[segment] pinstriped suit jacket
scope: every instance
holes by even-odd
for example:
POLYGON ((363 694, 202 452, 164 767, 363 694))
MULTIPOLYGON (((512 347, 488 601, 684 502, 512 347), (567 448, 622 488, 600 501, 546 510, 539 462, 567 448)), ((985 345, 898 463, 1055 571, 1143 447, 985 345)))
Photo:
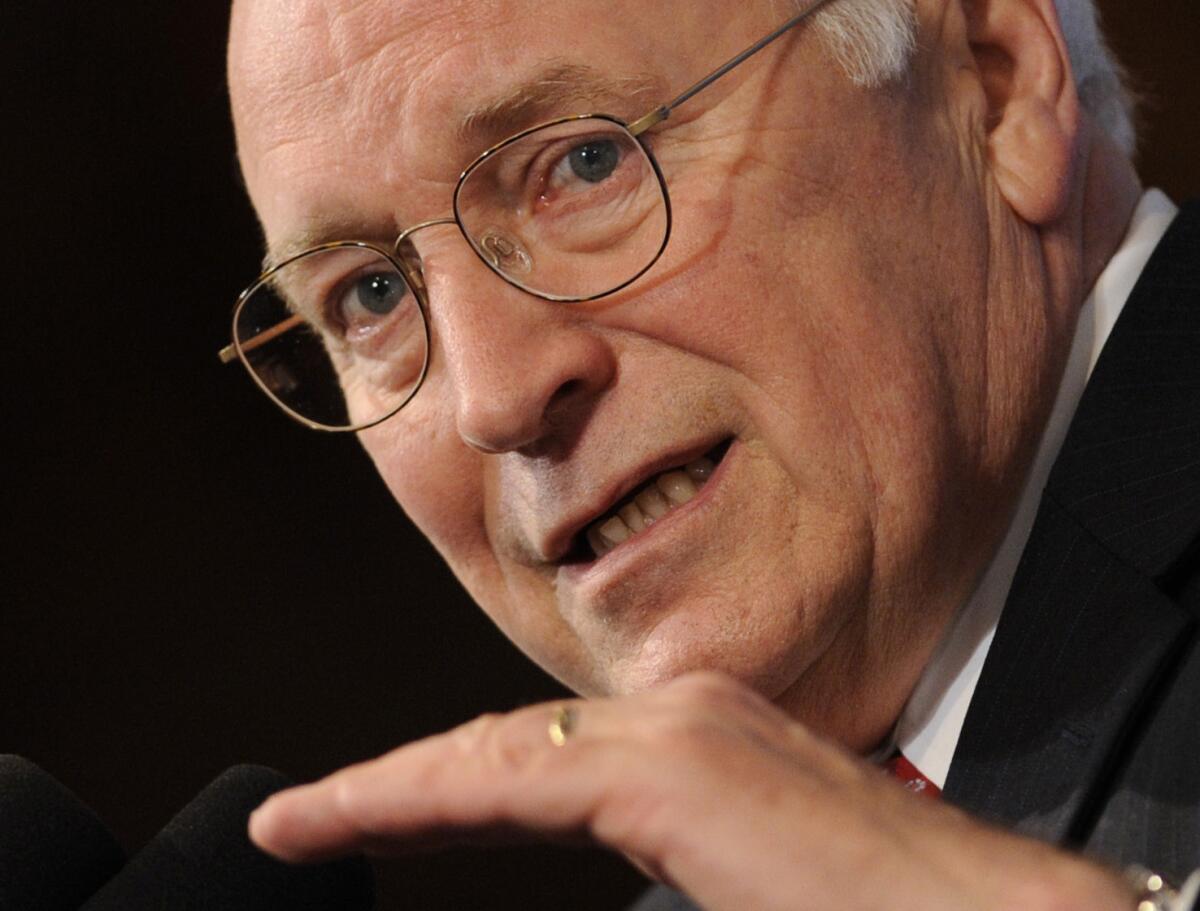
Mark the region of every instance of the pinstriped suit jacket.
MULTIPOLYGON (((943 797, 985 819, 1036 837, 1070 846, 1121 866, 1136 862, 1181 880, 1200 865, 1200 321, 1200 206, 1199 202, 1185 206, 1147 265, 1095 367, 1045 491, 949 771, 943 797)), ((661 887, 650 892, 636 906, 637 911, 683 911, 693 906, 661 887)))

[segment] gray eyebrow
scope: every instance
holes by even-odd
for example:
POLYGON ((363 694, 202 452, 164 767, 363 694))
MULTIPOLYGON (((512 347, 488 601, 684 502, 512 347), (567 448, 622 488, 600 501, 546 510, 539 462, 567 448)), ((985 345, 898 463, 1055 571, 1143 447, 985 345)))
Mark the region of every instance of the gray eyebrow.
POLYGON ((264 272, 294 256, 311 248, 334 241, 363 241, 377 244, 385 249, 390 249, 401 228, 391 219, 372 223, 351 215, 310 216, 277 243, 268 245, 262 264, 264 272))
POLYGON ((553 117, 592 113, 636 114, 666 93, 663 80, 646 72, 614 77, 585 65, 562 62, 552 62, 520 84, 477 106, 463 117, 455 132, 461 142, 491 145, 524 128, 553 117))

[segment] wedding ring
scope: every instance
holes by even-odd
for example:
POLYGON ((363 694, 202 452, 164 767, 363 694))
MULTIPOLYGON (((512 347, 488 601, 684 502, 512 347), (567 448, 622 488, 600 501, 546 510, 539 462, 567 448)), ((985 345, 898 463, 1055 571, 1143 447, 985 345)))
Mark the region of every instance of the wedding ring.
POLYGON ((574 730, 577 722, 576 712, 570 707, 566 705, 559 705, 555 710, 548 727, 548 733, 551 743, 557 747, 563 747, 574 730))

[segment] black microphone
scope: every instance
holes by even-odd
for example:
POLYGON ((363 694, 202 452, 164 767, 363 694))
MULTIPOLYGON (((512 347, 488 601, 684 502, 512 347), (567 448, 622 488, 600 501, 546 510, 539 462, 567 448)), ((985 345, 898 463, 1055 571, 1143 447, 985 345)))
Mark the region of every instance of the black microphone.
POLYGON ((122 867, 126 857, 118 843, 96 815, 62 784, 29 760, 13 755, 0 755, 0 911, 75 911, 122 867))
POLYGON ((81 911, 310 911, 368 911, 374 906, 372 873, 363 856, 319 865, 301 866, 286 865, 263 853, 248 840, 248 815, 273 793, 291 784, 282 774, 263 767, 239 766, 227 770, 186 806, 172 821, 128 863, 124 870, 90 899, 81 911))

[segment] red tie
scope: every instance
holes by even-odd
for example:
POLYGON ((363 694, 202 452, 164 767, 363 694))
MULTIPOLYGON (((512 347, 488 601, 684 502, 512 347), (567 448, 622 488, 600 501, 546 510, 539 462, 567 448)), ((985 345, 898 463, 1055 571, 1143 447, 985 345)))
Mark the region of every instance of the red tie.
POLYGON ((941 790, 914 766, 903 754, 898 751, 884 764, 887 771, 899 780, 907 790, 935 799, 940 797, 941 790))

